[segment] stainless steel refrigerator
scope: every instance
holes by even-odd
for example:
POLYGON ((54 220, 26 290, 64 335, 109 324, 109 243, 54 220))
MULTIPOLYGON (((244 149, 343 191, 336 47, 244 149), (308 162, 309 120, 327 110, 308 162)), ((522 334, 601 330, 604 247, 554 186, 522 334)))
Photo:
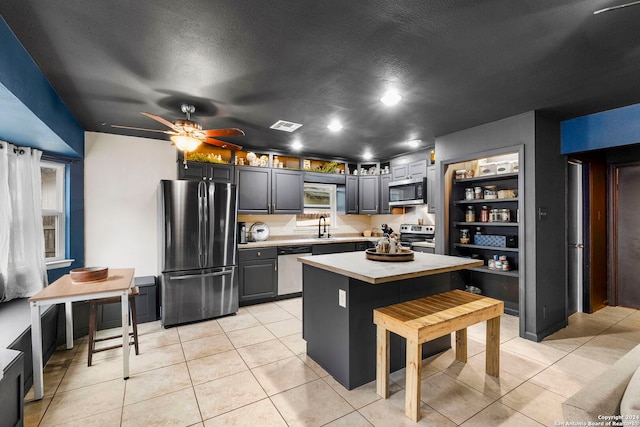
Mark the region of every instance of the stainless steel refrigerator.
POLYGON ((238 310, 237 231, 236 185, 184 180, 177 181, 161 180, 159 187, 158 201, 159 211, 159 261, 161 293, 161 321, 164 327, 213 318, 233 313, 238 310))

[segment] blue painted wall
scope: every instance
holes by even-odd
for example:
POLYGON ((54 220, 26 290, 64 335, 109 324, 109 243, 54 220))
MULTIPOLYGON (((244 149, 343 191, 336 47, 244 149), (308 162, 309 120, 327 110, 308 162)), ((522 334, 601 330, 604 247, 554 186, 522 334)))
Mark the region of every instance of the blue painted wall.
POLYGON ((67 257, 76 259, 70 268, 49 271, 49 281, 54 280, 72 268, 84 266, 84 130, 63 102, 3 19, 0 16, 0 138, 16 145, 32 147, 42 150, 49 159, 66 162, 67 210, 67 257))
POLYGON ((640 103, 634 105, 592 114, 561 122, 561 148, 562 154, 567 154, 614 147, 640 143, 640 103))

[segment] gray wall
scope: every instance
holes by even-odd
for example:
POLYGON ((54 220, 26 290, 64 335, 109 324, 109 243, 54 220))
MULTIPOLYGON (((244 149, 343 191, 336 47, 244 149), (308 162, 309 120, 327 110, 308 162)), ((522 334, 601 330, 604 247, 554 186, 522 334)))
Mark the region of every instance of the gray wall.
POLYGON ((533 111, 436 138, 437 173, 439 190, 436 215, 437 235, 437 253, 445 253, 446 243, 445 188, 442 182, 447 163, 473 159, 510 148, 521 149, 520 168, 525 179, 519 183, 524 197, 520 204, 520 215, 524 222, 521 226, 520 235, 521 276, 520 283, 520 336, 537 341, 567 324, 566 305, 566 249, 565 180, 566 160, 560 153, 560 123, 546 118, 533 111), (538 208, 546 209, 547 215, 538 221, 538 208))

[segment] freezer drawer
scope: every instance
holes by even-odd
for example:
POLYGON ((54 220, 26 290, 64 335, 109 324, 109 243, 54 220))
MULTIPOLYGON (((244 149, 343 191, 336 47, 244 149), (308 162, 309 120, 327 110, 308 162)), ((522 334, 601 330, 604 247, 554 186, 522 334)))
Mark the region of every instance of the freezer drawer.
POLYGON ((161 310, 162 323, 164 327, 208 319, 234 313, 238 311, 238 289, 237 266, 212 269, 180 272, 164 273, 161 277, 161 291, 162 295, 161 310))

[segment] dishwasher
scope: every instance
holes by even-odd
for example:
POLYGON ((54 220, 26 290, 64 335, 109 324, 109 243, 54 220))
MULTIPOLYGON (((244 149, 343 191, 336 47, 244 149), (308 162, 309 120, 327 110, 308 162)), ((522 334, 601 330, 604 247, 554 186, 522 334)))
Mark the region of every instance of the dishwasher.
POLYGON ((278 246, 278 281, 277 294, 278 296, 298 293, 302 293, 302 264, 297 259, 298 257, 312 254, 311 245, 297 245, 293 246, 278 246))

